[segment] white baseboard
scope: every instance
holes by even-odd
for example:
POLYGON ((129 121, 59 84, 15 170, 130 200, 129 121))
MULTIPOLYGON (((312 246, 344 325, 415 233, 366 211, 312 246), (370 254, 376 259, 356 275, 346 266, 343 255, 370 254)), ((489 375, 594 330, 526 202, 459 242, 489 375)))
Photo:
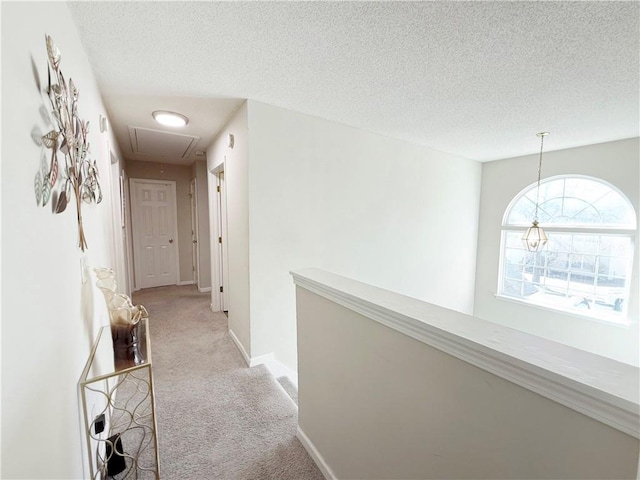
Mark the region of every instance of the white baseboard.
POLYGON ((298 387, 297 378, 297 373, 274 359, 264 364, 276 381, 275 383, 291 402, 294 407, 298 410, 298 404, 294 401, 289 392, 287 392, 279 380, 280 378, 285 377, 294 385, 297 391, 298 387))
POLYGON ((265 364, 275 378, 277 379, 284 376, 288 378, 295 386, 297 389, 298 385, 298 377, 297 373, 293 370, 282 364, 276 360, 272 360, 265 364))
POLYGON ((229 333, 231 337, 231 338, 242 355, 244 359, 247 364, 247 366, 250 366, 251 360, 244 347, 239 340, 233 331, 229 328, 229 333))
POLYGON ((297 437, 305 449, 309 454, 316 464, 324 476, 326 480, 338 480, 336 476, 331 469, 315 446, 312 442, 303 431, 298 424, 297 433, 297 437))
POLYGON ((251 358, 249 364, 250 367, 254 367, 260 365, 265 364, 269 362, 274 361, 274 354, 275 353, 271 352, 266 354, 251 358))
POLYGON ((210 287, 198 287, 198 290, 200 293, 211 292, 212 288, 210 287))
POLYGON ((177 284, 178 286, 193 285, 194 283, 193 279, 192 281, 182 281, 177 284))
POLYGON ((270 353, 256 357, 250 357, 247 353, 244 347, 237 337, 233 331, 229 327, 229 333, 236 346, 239 350, 243 357, 248 367, 254 367, 274 360, 274 354, 270 353))

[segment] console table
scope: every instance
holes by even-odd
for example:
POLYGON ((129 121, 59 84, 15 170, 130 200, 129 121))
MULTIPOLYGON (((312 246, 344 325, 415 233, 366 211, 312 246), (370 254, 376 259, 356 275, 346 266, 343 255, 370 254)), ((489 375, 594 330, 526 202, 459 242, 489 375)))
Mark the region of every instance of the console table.
POLYGON ((148 318, 139 321, 138 334, 142 362, 136 365, 114 360, 111 326, 101 327, 80 380, 83 414, 91 479, 159 479, 159 460, 150 339, 148 332, 148 318))

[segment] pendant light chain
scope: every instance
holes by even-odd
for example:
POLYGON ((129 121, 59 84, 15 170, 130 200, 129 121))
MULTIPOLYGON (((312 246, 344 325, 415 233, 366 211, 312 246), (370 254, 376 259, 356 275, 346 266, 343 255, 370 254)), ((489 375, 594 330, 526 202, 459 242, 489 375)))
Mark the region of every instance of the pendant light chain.
POLYGON ((539 226, 538 217, 540 194, 541 173, 544 138, 550 132, 542 132, 537 134, 541 138, 538 171, 535 208, 535 215, 531 226, 527 229, 522 238, 522 240, 526 248, 530 252, 536 252, 547 243, 548 238, 543 228, 539 226))
POLYGON ((549 132, 544 132, 537 135, 541 136, 541 142, 539 160, 538 172, 537 183, 537 189, 536 196, 535 211, 534 220, 537 221, 538 219, 539 200, 540 190, 541 174, 542 160, 543 148, 544 138, 549 132))

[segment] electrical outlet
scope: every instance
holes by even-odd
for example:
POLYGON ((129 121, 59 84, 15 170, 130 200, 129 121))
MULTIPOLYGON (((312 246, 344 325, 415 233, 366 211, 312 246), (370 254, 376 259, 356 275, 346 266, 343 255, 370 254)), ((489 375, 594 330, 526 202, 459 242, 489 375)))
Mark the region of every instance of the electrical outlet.
POLYGON ((101 415, 97 416, 94 422, 94 430, 96 435, 101 433, 104 431, 105 427, 105 415, 103 414, 99 414, 101 415))

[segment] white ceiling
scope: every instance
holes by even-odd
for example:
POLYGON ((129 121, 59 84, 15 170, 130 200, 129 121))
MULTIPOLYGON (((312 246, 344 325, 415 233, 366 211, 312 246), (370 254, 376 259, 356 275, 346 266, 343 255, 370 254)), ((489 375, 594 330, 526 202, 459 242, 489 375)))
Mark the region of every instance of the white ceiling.
POLYGON ((201 137, 196 149, 204 150, 225 121, 246 97, 481 161, 534 153, 539 149, 538 131, 551 131, 545 142, 545 151, 638 136, 640 127, 640 3, 636 2, 238 2, 105 2, 73 2, 69 3, 125 156, 132 158, 127 126, 161 129, 151 118, 151 110, 172 109, 191 117, 191 123, 179 132, 201 137))

